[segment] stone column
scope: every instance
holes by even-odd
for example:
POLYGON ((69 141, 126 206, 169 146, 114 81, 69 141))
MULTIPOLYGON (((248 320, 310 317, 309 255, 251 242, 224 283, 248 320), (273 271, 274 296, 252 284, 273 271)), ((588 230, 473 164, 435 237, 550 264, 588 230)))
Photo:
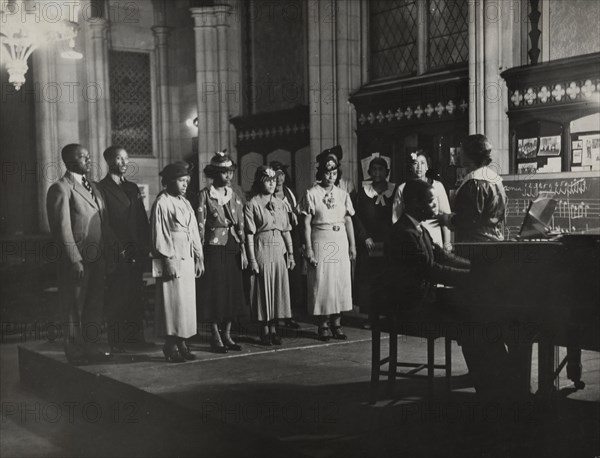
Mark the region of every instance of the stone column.
POLYGON ((344 175, 356 185, 357 173, 357 141, 355 133, 356 123, 356 115, 353 107, 348 100, 351 93, 360 87, 362 79, 362 71, 360 51, 361 47, 361 2, 348 2, 344 0, 328 0, 310 3, 308 18, 308 61, 311 161, 313 162, 320 151, 339 143, 344 150, 343 165, 344 175))
POLYGON ((93 98, 86 96, 89 100, 84 100, 88 113, 88 142, 87 147, 96 166, 94 179, 100 179, 102 174, 100 170, 108 170, 101 153, 112 143, 111 134, 110 103, 109 73, 108 64, 108 47, 107 32, 109 27, 107 19, 95 17, 88 21, 89 44, 86 48, 87 55, 85 56, 88 87, 90 96, 93 89, 93 98))
POLYGON ((78 105, 82 87, 78 84, 76 61, 60 60, 56 47, 47 47, 36 50, 32 55, 34 71, 33 76, 35 95, 35 123, 38 167, 38 205, 39 227, 41 232, 49 232, 46 208, 46 198, 49 187, 64 174, 65 168, 60 155, 62 147, 70 143, 80 143, 79 122, 79 114, 78 105))
POLYGON ((170 145, 171 113, 171 108, 168 75, 168 38, 172 28, 162 25, 152 27, 155 40, 155 46, 158 104, 158 108, 157 112, 158 118, 158 166, 160 170, 168 163, 173 161, 170 145))
POLYGON ((216 151, 229 148, 230 130, 227 96, 228 87, 227 68, 227 35, 228 19, 231 12, 231 5, 216 5, 190 9, 195 25, 195 29, 198 118, 198 138, 200 185, 204 187, 206 180, 201 171, 216 151))
POLYGON ((513 5, 509 2, 504 2, 497 0, 486 0, 482 2, 469 2, 469 76, 470 84, 469 129, 470 134, 483 133, 489 138, 494 148, 492 155, 493 165, 499 173, 505 174, 509 173, 509 153, 508 149, 509 139, 508 118, 506 114, 507 106, 507 86, 499 74, 505 69, 513 66, 513 52, 503 52, 503 48, 510 50, 513 31, 512 21, 514 14, 513 5))

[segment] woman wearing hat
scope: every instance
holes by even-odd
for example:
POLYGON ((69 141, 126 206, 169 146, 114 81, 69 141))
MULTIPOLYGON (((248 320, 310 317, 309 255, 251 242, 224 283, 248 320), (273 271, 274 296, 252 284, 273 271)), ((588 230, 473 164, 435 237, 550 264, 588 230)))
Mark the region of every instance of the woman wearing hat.
POLYGON ((307 280, 308 284, 308 293, 307 304, 309 313, 318 316, 319 320, 318 336, 320 340, 326 341, 332 338, 343 340, 347 338, 340 328, 341 312, 352 310, 351 270, 350 263, 356 256, 353 225, 351 217, 355 213, 349 194, 337 186, 341 174, 339 161, 336 155, 320 154, 317 172, 317 184, 308 189, 300 204, 300 210, 305 216, 304 220, 305 254, 308 264, 307 280), (331 332, 328 326, 328 319, 331 326, 331 332))
POLYGON ((151 221, 154 273, 157 278, 156 325, 157 335, 165 335, 164 355, 167 362, 180 362, 195 359, 184 341, 197 333, 195 285, 195 278, 200 277, 204 271, 203 252, 194 211, 185 196, 190 179, 190 166, 182 161, 167 165, 160 173, 164 189, 157 197, 151 212, 151 221))
POLYGON ((253 316, 262 324, 261 344, 269 346, 282 344, 276 329, 278 319, 291 319, 290 291, 287 269, 293 269, 295 265, 293 248, 290 234, 291 226, 286 206, 283 201, 274 196, 276 184, 276 173, 271 167, 261 166, 256 171, 252 191, 253 196, 244 208, 247 250, 249 263, 253 275, 251 285, 251 299, 253 316))
POLYGON ((439 222, 455 231, 456 242, 504 241, 501 225, 504 220, 507 199, 501 177, 493 169, 487 166, 491 163, 491 144, 485 135, 475 134, 468 137, 462 146, 462 153, 460 157, 461 165, 466 168, 467 173, 456 192, 454 203, 454 214, 446 211, 438 217, 439 222))
MULTIPOLYGON (((431 184, 435 198, 436 212, 445 213, 450 213, 450 206, 447 194, 444 185, 439 181, 435 179, 436 175, 431 168, 431 160, 428 154, 421 149, 408 155, 410 179, 422 180, 431 184)), ((423 222, 423 226, 427 229, 434 243, 448 251, 452 251, 451 236, 451 231, 446 227, 440 226, 440 223, 435 219, 431 219, 423 222)), ((402 183, 398 188, 394 200, 392 218, 394 224, 401 216, 404 212, 403 191, 406 183, 402 183)))
POLYGON ((233 341, 230 334, 232 320, 247 314, 247 308, 244 293, 242 271, 247 265, 244 244, 244 220, 242 199, 232 190, 231 183, 236 165, 226 152, 217 152, 204 170, 206 177, 212 180, 212 184, 199 192, 198 220, 200 236, 204 247, 206 272, 199 285, 199 296, 198 313, 200 321, 211 322, 211 350, 218 353, 225 353, 229 350, 241 351, 241 346, 233 341))
POLYGON ((368 313, 370 304, 371 288, 375 279, 385 268, 385 259, 382 252, 383 244, 389 235, 392 224, 392 205, 396 185, 388 181, 389 169, 388 164, 382 156, 376 156, 369 162, 368 173, 371 180, 365 183, 356 196, 356 214, 353 220, 355 226, 358 252, 355 279, 355 296, 362 313, 368 313))

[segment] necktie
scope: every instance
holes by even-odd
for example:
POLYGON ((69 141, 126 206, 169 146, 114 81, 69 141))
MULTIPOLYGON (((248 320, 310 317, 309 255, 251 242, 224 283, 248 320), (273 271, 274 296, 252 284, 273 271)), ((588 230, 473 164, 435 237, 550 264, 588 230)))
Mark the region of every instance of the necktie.
POLYGON ((93 193, 91 185, 85 176, 82 176, 82 184, 87 191, 93 196, 93 193))

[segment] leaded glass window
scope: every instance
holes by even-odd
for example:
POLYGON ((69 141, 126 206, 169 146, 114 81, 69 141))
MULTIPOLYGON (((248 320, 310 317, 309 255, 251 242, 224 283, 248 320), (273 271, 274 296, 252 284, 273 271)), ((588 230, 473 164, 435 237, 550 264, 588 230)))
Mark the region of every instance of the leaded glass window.
POLYGON ((468 61, 468 0, 429 0, 428 13, 429 38, 428 43, 428 68, 433 69, 461 63, 468 61))
POLYGON ((417 23, 417 2, 413 0, 370 0, 369 5, 370 10, 371 70, 373 79, 379 79, 394 76, 416 73, 418 60, 417 37, 418 30, 417 23))
POLYGON ((369 0, 369 12, 370 62, 371 80, 379 80, 387 78, 409 76, 468 62, 468 14, 469 0, 369 0))
POLYGON ((150 57, 148 53, 111 50, 109 56, 110 101, 111 111, 112 144, 124 147, 130 156, 148 156, 153 154, 152 129, 152 108, 150 62, 150 57))

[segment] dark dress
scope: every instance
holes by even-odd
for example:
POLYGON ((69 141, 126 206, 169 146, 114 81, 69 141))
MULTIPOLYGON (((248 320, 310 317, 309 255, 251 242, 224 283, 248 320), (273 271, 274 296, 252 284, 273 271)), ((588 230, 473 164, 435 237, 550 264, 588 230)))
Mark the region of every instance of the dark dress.
POLYGON ((501 178, 493 170, 486 167, 482 167, 466 175, 456 193, 454 204, 454 210, 455 214, 451 221, 455 229, 456 242, 503 241, 502 224, 505 218, 506 205, 507 199, 501 178))
POLYGON ((382 248, 388 237, 392 226, 392 208, 396 185, 388 182, 388 188, 383 194, 377 194, 371 184, 364 185, 357 193, 355 207, 356 213, 353 219, 353 223, 355 228, 357 248, 357 260, 354 285, 355 295, 355 301, 359 306, 362 313, 369 313, 372 293, 371 289, 376 278, 382 273, 386 266, 382 248), (365 241, 371 237, 376 244, 376 252, 369 256, 365 241))
POLYGON ((204 249, 205 274, 198 280, 198 302, 197 315, 200 322, 218 322, 224 320, 229 320, 248 315, 249 310, 246 303, 240 257, 241 247, 244 241, 244 220, 242 199, 229 187, 227 191, 231 195, 226 203, 219 202, 212 186, 200 191, 197 217, 200 235, 204 249))

